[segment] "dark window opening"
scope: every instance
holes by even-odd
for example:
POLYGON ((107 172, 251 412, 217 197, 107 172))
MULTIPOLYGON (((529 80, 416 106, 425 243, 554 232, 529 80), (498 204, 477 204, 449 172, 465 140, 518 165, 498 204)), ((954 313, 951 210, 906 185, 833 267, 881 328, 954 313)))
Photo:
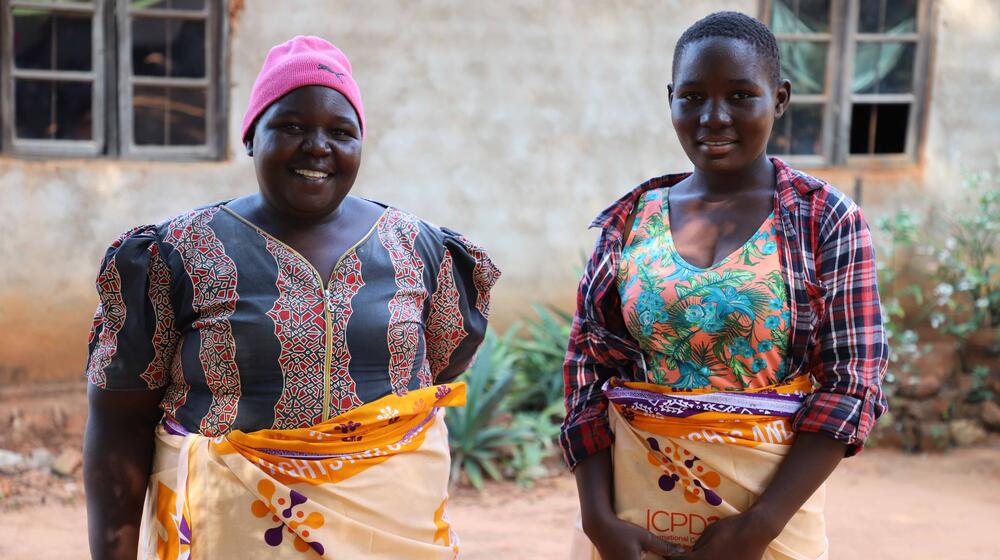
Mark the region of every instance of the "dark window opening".
POLYGON ((855 103, 852 108, 852 113, 850 139, 850 154, 892 154, 905 153, 910 104, 883 104, 855 103))

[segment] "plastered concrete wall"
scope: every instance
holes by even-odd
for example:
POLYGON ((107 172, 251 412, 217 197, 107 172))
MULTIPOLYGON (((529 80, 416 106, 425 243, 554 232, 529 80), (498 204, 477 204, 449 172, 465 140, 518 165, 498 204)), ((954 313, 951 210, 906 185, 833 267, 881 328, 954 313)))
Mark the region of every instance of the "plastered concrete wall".
MULTIPOLYGON (((571 305, 578 268, 596 236, 585 228, 597 212, 624 191, 648 177, 689 167, 670 126, 666 96, 673 44, 687 25, 713 10, 732 9, 756 15, 756 1, 552 1, 472 2, 459 0, 405 1, 247 0, 233 23, 230 40, 229 156, 221 162, 183 163, 63 160, 43 162, 0 158, 0 259, 0 384, 78 378, 85 355, 85 340, 96 299, 92 282, 104 248, 122 231, 138 223, 155 222, 185 209, 256 190, 251 160, 241 153, 237 138, 250 87, 269 47, 299 33, 329 37, 350 56, 364 97, 369 128, 356 194, 386 201, 463 232, 487 246, 505 273, 494 298, 494 321, 501 326, 522 315, 533 300, 571 305)), ((865 172, 866 204, 875 213, 892 206, 897 195, 927 191, 927 176, 945 177, 960 163, 982 166, 995 161, 996 142, 991 142, 1000 114, 990 113, 998 96, 996 63, 986 56, 969 57, 970 50, 1000 53, 996 31, 968 32, 996 21, 964 1, 941 1, 935 64, 951 77, 935 72, 923 163, 902 170, 865 172), (960 78, 981 64, 992 64, 992 84, 979 81, 974 95, 960 78), (969 127, 968 137, 955 127, 969 127)), ((834 169, 817 172, 849 190, 856 172, 834 169)))

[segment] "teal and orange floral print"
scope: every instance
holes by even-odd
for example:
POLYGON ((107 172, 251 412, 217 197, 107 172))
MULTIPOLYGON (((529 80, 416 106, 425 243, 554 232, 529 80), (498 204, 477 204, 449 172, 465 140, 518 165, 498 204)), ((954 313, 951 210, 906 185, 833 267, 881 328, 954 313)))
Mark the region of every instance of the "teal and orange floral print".
POLYGON ((786 285, 782 277, 773 214, 769 217, 745 244, 720 262, 708 268, 700 268, 687 263, 675 248, 670 231, 666 189, 656 189, 646 193, 638 202, 635 221, 622 255, 618 276, 618 286, 627 327, 646 353, 648 382, 684 389, 716 388, 722 390, 737 390, 771 385, 781 381, 785 375, 790 316, 786 285))

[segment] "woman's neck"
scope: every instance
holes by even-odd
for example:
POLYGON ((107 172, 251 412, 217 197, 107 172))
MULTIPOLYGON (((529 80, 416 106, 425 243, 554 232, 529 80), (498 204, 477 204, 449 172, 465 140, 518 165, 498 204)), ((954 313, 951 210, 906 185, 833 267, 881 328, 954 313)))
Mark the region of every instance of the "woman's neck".
POLYGON ((705 199, 726 199, 736 195, 754 193, 773 190, 775 186, 774 165, 763 153, 759 158, 755 159, 748 167, 730 172, 721 173, 703 170, 696 168, 688 180, 687 193, 705 199))

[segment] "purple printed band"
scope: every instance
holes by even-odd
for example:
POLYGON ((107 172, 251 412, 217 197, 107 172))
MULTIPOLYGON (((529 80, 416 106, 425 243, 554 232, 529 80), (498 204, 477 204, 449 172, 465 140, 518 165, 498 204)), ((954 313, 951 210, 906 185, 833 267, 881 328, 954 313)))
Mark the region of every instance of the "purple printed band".
POLYGON ((732 414, 761 415, 788 417, 794 416, 802 405, 805 394, 750 393, 742 392, 720 392, 686 395, 680 394, 666 395, 655 392, 611 385, 609 380, 604 386, 604 392, 610 402, 649 416, 654 416, 684 418, 704 412, 715 412, 732 414))
POLYGON ((161 422, 166 432, 170 434, 185 437, 191 434, 190 432, 174 419, 164 416, 161 422))
MULTIPOLYGON (((344 458, 358 455, 360 452, 355 452, 340 454, 325 454, 313 453, 302 451, 282 450, 267 448, 259 448, 258 451, 286 458, 317 459, 315 460, 327 459, 344 458)), ((164 417, 161 422, 166 432, 170 434, 185 437, 192 434, 172 418, 164 417)), ((441 407, 434 407, 426 417, 416 426, 405 433, 396 444, 406 441, 414 436, 427 425, 441 407)))

